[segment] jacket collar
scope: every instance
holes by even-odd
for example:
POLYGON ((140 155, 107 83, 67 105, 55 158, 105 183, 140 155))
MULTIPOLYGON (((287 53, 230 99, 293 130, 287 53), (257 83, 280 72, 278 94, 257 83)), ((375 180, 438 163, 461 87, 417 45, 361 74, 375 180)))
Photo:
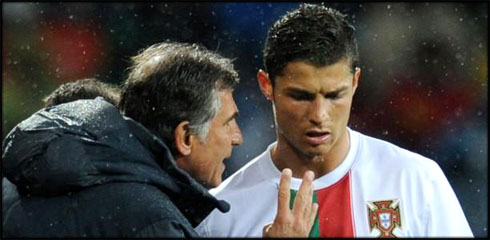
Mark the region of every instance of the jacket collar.
POLYGON ((174 159, 165 143, 159 138, 142 125, 128 117, 124 117, 131 131, 141 143, 144 146, 154 155, 154 158, 160 166, 170 177, 173 184, 177 184, 175 188, 168 188, 168 181, 165 181, 165 186, 156 186, 159 187, 164 187, 166 193, 170 198, 172 202, 176 205, 194 227, 196 227, 210 212, 216 208, 225 213, 229 211, 230 206, 226 201, 217 199, 209 193, 207 189, 199 183, 186 172, 177 167, 174 159))

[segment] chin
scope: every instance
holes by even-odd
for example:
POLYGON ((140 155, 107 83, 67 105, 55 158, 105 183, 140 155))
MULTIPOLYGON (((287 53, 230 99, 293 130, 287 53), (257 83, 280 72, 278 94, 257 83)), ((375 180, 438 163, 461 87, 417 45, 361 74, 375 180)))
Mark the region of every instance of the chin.
POLYGON ((220 181, 218 182, 217 182, 209 184, 208 185, 207 187, 212 188, 218 187, 219 185, 220 183, 221 185, 221 181, 220 181))
POLYGON ((222 180, 221 176, 219 179, 214 179, 210 181, 208 185, 212 187, 217 187, 220 183, 221 185, 222 180))
POLYGON ((321 145, 315 146, 310 146, 303 151, 303 154, 311 158, 319 156, 322 156, 328 153, 332 148, 333 147, 329 144, 325 144, 321 145))

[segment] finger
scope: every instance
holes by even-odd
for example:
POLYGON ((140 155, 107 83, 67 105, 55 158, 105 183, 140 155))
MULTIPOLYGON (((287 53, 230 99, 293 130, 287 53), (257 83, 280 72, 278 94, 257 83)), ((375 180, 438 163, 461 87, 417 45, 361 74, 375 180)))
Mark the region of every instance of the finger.
POLYGON ((312 208, 313 204, 313 195, 314 191, 313 189, 313 185, 312 183, 312 188, 310 188, 306 203, 304 210, 304 219, 307 220, 310 218, 312 208), (307 200, 310 199, 311 199, 311 201, 307 200))
POLYGON ((305 208, 306 206, 311 204, 312 200, 312 196, 311 194, 313 186, 312 187, 312 182, 314 177, 314 173, 311 171, 307 171, 304 175, 302 183, 294 201, 293 211, 293 215, 302 217, 304 216, 305 208))
POLYGON ((269 231, 273 224, 272 222, 267 224, 263 227, 263 237, 266 237, 267 236, 269 231))
POLYGON ((287 216, 287 213, 289 213, 290 191, 290 184, 292 173, 290 169, 286 168, 282 171, 281 181, 280 179, 278 194, 278 204, 277 217, 283 216, 287 216))
POLYGON ((308 225, 310 229, 313 225, 318 211, 318 207, 319 207, 318 203, 313 203, 311 208, 310 215, 308 221, 308 225))

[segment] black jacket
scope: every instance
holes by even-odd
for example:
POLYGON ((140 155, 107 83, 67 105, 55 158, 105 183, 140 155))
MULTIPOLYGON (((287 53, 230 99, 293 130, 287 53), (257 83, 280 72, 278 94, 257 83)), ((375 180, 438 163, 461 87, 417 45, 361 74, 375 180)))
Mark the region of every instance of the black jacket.
POLYGON ((80 100, 40 110, 14 128, 4 140, 2 159, 4 177, 2 181, 3 225, 3 237, 197 237, 193 228, 216 207, 225 213, 230 207, 226 202, 217 200, 207 192, 205 188, 183 171, 178 169, 167 147, 162 141, 141 125, 131 119, 121 116, 117 108, 101 98, 93 100, 80 100))

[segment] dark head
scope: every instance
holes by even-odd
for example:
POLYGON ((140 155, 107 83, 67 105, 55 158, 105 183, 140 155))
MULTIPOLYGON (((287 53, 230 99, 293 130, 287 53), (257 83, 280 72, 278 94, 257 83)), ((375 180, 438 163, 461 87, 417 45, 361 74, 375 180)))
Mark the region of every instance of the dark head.
POLYGON ((120 95, 120 89, 110 84, 102 82, 96 79, 92 78, 87 78, 63 84, 56 89, 49 95, 43 99, 44 105, 46 107, 52 106, 77 100, 82 99, 93 99, 99 96, 103 97, 107 101, 117 106, 119 101, 120 95))
POLYGON ((293 11, 289 12, 273 24, 268 33, 264 51, 264 67, 274 85, 276 75, 281 75, 283 70, 288 63, 295 61, 303 61, 318 67, 330 65, 337 62, 345 57, 352 65, 352 73, 354 73, 359 60, 357 44, 354 34, 355 28, 346 20, 346 16, 338 11, 321 5, 302 4, 299 8, 293 11))

